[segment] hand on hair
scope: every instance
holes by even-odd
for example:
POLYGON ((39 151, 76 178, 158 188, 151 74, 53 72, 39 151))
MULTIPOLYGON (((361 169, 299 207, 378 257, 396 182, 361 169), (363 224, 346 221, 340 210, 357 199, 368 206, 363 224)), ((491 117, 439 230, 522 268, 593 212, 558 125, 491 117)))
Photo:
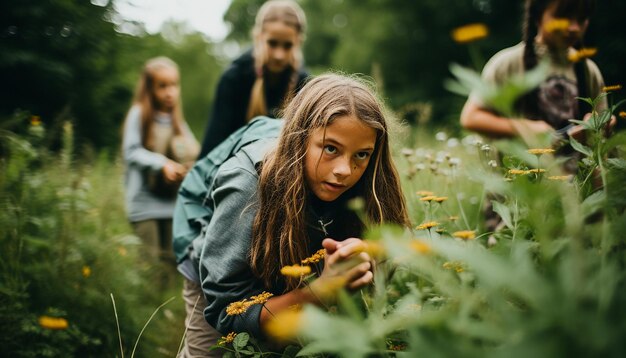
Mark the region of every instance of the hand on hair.
POLYGON ((168 160, 165 164, 162 169, 163 175, 165 180, 170 183, 181 182, 184 177, 187 171, 186 167, 172 160, 168 160))
POLYGON ((324 268, 319 279, 312 284, 320 286, 330 282, 341 282, 343 286, 351 290, 357 289, 371 283, 373 279, 372 266, 372 261, 369 255, 362 251, 363 245, 361 240, 357 238, 350 238, 341 242, 331 239, 325 239, 322 243, 327 253, 324 263, 324 268))

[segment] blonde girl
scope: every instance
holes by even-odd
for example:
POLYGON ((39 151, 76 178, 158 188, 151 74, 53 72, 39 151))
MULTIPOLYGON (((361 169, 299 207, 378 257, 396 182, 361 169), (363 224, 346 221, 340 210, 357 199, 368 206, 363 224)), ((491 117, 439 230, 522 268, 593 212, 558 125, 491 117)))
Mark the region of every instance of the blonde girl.
MULTIPOLYGON (((212 329, 224 335, 230 332, 248 332, 257 337, 264 337, 261 328, 271 316, 293 305, 308 303, 319 304, 315 293, 332 282, 339 282, 348 289, 358 289, 372 282, 370 257, 359 249, 365 225, 348 207, 347 203, 353 198, 361 198, 368 221, 375 224, 392 223, 408 227, 407 213, 398 175, 390 154, 388 127, 381 105, 369 87, 354 78, 333 74, 328 74, 311 79, 286 107, 282 121, 261 116, 251 123, 278 122, 283 126, 278 138, 256 141, 243 147, 220 166, 204 203, 212 209, 212 217, 189 248, 191 261, 198 261, 200 285, 196 294, 203 294, 199 310, 212 329), (286 277, 280 274, 281 267, 298 263, 320 250, 327 254, 317 280, 305 287, 299 278, 286 277), (259 294, 264 291, 274 294, 264 305, 254 305, 235 315, 227 308, 230 304, 259 294)), ((181 190, 194 191, 201 180, 184 182, 181 190)), ((197 162, 193 170, 205 165, 204 158, 197 162)))
MULTIPOLYGON (((172 218, 175 200, 175 194, 159 192, 159 188, 150 188, 148 184, 149 178, 162 177, 163 181, 174 185, 181 182, 187 170, 184 165, 166 157, 172 138, 177 136, 188 139, 192 144, 195 140, 184 119, 181 107, 179 77, 178 67, 173 61, 165 57, 159 57, 148 60, 144 67, 138 82, 133 103, 126 117, 123 128, 123 157, 125 165, 125 199, 127 215, 136 234, 145 244, 145 256, 149 259, 160 259, 172 267, 174 263, 172 251, 172 218)), ((188 159, 193 159, 197 152, 197 148, 188 152, 188 159)))
POLYGON ((244 125, 256 116, 263 115, 274 118, 282 106, 287 103, 302 85, 308 74, 303 69, 303 59, 301 48, 306 28, 306 19, 304 13, 298 4, 291 0, 271 0, 264 3, 258 11, 252 32, 253 48, 242 55, 231 64, 220 79, 214 100, 212 113, 204 136, 200 158, 204 156, 236 130, 244 125))

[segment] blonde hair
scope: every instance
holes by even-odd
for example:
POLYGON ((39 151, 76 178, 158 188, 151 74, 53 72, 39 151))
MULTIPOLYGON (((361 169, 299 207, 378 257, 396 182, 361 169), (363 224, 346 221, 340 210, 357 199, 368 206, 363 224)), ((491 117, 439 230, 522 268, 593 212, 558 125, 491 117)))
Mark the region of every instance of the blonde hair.
MULTIPOLYGON (((364 199, 365 211, 369 221, 376 224, 391 223, 408 226, 409 222, 398 175, 391 156, 388 138, 388 129, 382 105, 373 92, 361 79, 334 74, 326 74, 310 80, 284 110, 285 124, 276 148, 264 161, 260 175, 258 191, 259 207, 253 225, 253 234, 250 258, 252 270, 270 287, 282 266, 298 263, 307 256, 307 234, 305 222, 305 209, 307 201, 304 172, 304 161, 311 133, 318 128, 325 128, 337 118, 344 116, 354 116, 377 132, 376 145, 368 166, 360 180, 351 190, 364 199)), ((288 290, 296 288, 300 280, 287 278, 286 285, 288 290)))
MULTIPOLYGON (((151 149, 153 145, 152 141, 153 139, 150 135, 154 119, 157 106, 157 102, 153 92, 154 77, 157 72, 165 68, 173 69, 179 72, 177 64, 167 57, 159 56, 148 60, 145 64, 137 84, 133 100, 133 104, 140 106, 141 110, 141 137, 142 143, 145 148, 151 149)), ((182 110, 182 102, 180 97, 176 102, 172 112, 172 125, 175 136, 181 134, 183 125, 185 121, 182 110)))
MULTIPOLYGON (((268 115, 267 111, 264 90, 264 63, 266 59, 265 52, 265 46, 261 39, 265 24, 273 22, 280 22, 295 29, 298 34, 301 43, 304 39, 304 35, 306 28, 306 18, 304 13, 300 6, 295 2, 290 0, 271 0, 264 3, 258 11, 252 31, 252 35, 254 42, 253 54, 256 78, 252 88, 246 119, 249 120, 259 115, 268 115)), ((294 44, 293 54, 290 63, 291 74, 287 91, 284 101, 288 101, 293 95, 298 79, 298 70, 301 66, 303 57, 299 44, 294 44)))

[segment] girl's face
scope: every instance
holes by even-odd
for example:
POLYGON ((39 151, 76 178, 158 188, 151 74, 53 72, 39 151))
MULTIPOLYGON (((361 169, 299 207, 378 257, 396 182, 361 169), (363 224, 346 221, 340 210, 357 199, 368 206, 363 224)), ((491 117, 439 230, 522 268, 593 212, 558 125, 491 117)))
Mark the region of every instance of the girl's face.
POLYGON ((313 131, 308 141, 305 159, 305 179, 309 189, 321 200, 328 202, 333 201, 357 183, 365 171, 375 147, 377 134, 375 129, 368 126, 354 116, 342 116, 337 118, 325 128, 318 128, 313 131))
POLYGON ((178 72, 175 68, 163 67, 154 72, 152 86, 152 92, 157 103, 158 109, 162 111, 168 112, 172 111, 178 101, 180 89, 179 88, 179 76, 178 72))
POLYGON ((265 54, 265 65, 268 70, 273 73, 279 73, 285 70, 294 60, 294 53, 297 46, 299 46, 299 35, 295 28, 279 21, 265 23, 261 35, 261 39, 265 54))
POLYGON ((550 48, 557 49, 566 49, 572 46, 582 38, 588 26, 588 19, 574 16, 566 16, 557 13, 558 1, 554 1, 546 9, 543 14, 539 24, 538 35, 539 40, 550 48), (545 26, 558 19, 564 19, 568 20, 568 25, 566 29, 562 29, 549 31, 549 26, 545 26))

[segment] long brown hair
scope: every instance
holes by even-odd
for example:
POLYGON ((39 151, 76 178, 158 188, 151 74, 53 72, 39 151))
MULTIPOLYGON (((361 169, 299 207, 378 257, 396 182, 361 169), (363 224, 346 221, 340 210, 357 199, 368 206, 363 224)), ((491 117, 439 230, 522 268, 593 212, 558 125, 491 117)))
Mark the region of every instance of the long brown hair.
MULTIPOLYGON (((369 221, 376 224, 391 223, 408 226, 409 221, 397 171, 391 157, 388 138, 388 129, 382 105, 367 85, 359 79, 335 74, 328 74, 311 79, 286 107, 283 116, 286 122, 275 150, 268 155, 262 167, 258 189, 259 207, 254 222, 250 257, 252 269, 269 287, 282 266, 298 263, 307 256, 306 247, 305 209, 307 202, 307 192, 304 175, 304 160, 312 131, 318 128, 324 128, 341 116, 354 116, 377 131, 377 139, 372 159, 356 187, 365 203, 365 211, 369 221)), ((300 282, 296 279, 287 279, 286 286, 288 290, 295 288, 300 282)))
MULTIPOLYGON (((589 18, 595 8, 595 0, 526 0, 524 11, 523 31, 524 52, 523 59, 524 69, 527 71, 537 66, 538 62, 537 55, 535 49, 535 39, 539 31, 538 27, 544 12, 552 3, 557 3, 556 13, 565 17, 572 17, 585 20, 589 18)), ((535 117, 535 119, 540 117, 540 112, 538 106, 538 90, 534 90, 521 98, 519 102, 519 108, 524 114, 528 114, 535 117)), ((574 66, 576 76, 578 91, 578 96, 583 98, 588 96, 587 72, 586 61, 579 61, 574 66)), ((583 45, 579 42, 573 46, 578 49, 583 45)))
POLYGON ((298 4, 290 0, 270 0, 262 5, 257 14, 252 32, 254 43, 253 53, 256 79, 252 87, 250 101, 248 105, 247 119, 248 121, 258 115, 268 115, 264 90, 265 74, 264 64, 265 58, 265 45, 262 41, 261 36, 263 32, 265 24, 273 22, 281 22, 295 29, 299 37, 298 43, 294 44, 293 55, 289 65, 289 69, 291 73, 284 102, 286 102, 290 100, 296 87, 298 78, 298 70, 301 66, 303 57, 300 44, 304 39, 304 33, 306 29, 306 18, 304 12, 298 4))
MULTIPOLYGON (((136 87, 133 100, 133 104, 138 105, 141 110, 141 135, 142 143, 145 148, 151 149, 153 144, 152 139, 150 135, 158 105, 153 91, 154 79, 156 73, 160 70, 166 68, 175 69, 178 73, 178 67, 176 63, 167 57, 160 56, 155 58, 149 59, 144 66, 136 87)), ((180 97, 176 102, 172 112, 172 125, 175 136, 181 134, 183 125, 185 121, 182 110, 182 103, 180 97)))

